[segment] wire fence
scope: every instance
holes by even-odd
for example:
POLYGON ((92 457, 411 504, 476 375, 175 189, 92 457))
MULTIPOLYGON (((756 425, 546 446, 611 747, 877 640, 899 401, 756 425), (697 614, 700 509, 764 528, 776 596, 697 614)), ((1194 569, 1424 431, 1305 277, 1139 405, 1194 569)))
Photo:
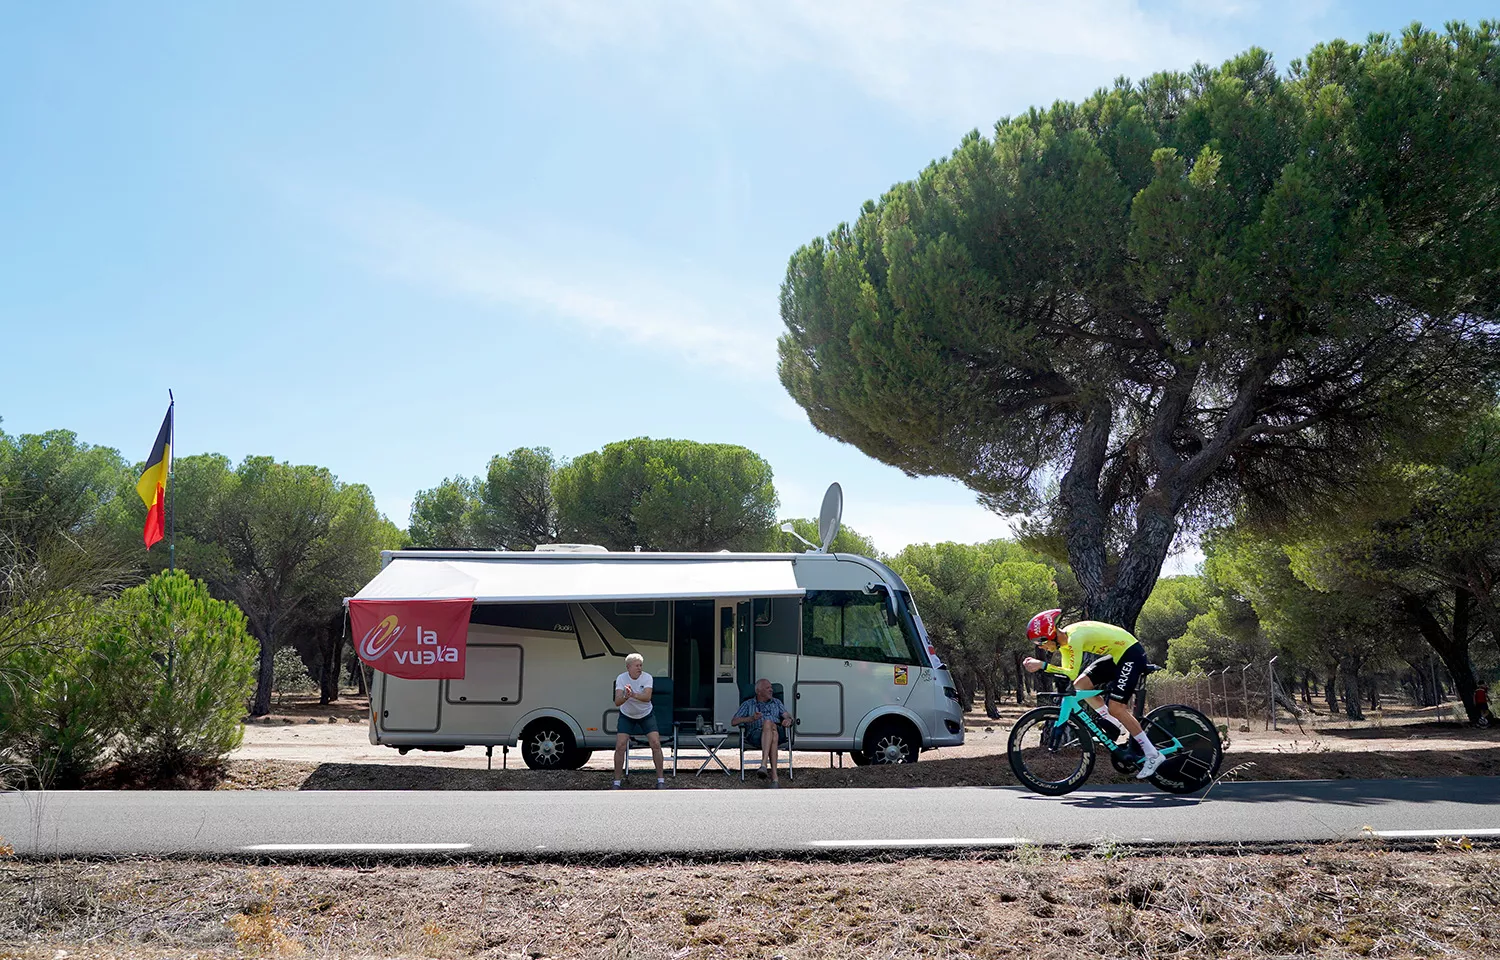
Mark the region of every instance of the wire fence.
MULTIPOLYGON (((1304 724, 1316 713, 1327 713, 1320 696, 1315 703, 1306 686, 1301 688, 1277 671, 1277 657, 1211 671, 1195 670, 1186 674, 1160 671, 1148 676, 1145 686, 1145 710, 1169 703, 1178 703, 1193 707, 1233 730, 1258 729, 1278 729, 1285 723, 1304 724)), ((1428 707, 1439 717, 1453 709, 1440 692, 1436 703, 1419 703, 1409 690, 1388 688, 1376 695, 1381 703, 1428 707)), ((1340 705, 1348 704, 1340 691, 1340 705)))
POLYGON ((1200 670, 1185 674, 1160 671, 1148 677, 1146 683, 1146 709, 1170 703, 1192 706, 1216 721, 1236 730, 1246 726, 1270 728, 1291 713, 1284 704, 1289 699, 1276 681, 1268 663, 1262 662, 1208 672, 1200 670))

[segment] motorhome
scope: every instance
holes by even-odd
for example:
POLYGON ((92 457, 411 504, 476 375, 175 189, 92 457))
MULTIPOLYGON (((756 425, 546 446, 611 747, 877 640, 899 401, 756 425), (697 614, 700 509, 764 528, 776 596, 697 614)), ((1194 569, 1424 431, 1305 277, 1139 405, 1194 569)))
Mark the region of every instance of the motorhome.
POLYGON ((474 551, 389 551, 382 554, 382 570, 354 599, 399 600, 473 598, 463 679, 409 680, 375 672, 370 683, 370 742, 405 750, 517 745, 532 768, 578 768, 598 749, 613 748, 618 712, 613 703, 613 683, 631 652, 642 655, 647 672, 668 680, 671 721, 697 729, 728 722, 755 679, 765 677, 789 694, 797 750, 848 752, 856 763, 914 762, 922 751, 964 742, 963 716, 953 681, 930 644, 907 586, 891 568, 864 556, 826 552, 830 534, 821 549, 802 554, 610 552, 590 547, 542 547, 534 552, 474 551))

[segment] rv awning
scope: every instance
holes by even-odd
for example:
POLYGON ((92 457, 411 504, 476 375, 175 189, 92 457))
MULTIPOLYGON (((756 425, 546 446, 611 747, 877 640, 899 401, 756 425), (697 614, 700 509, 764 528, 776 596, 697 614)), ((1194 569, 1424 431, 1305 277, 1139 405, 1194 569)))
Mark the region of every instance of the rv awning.
POLYGON ((415 599, 474 598, 478 603, 717 598, 801 596, 805 591, 796 584, 792 560, 624 560, 604 561, 579 559, 513 560, 457 560, 395 558, 356 595, 356 599, 415 599))

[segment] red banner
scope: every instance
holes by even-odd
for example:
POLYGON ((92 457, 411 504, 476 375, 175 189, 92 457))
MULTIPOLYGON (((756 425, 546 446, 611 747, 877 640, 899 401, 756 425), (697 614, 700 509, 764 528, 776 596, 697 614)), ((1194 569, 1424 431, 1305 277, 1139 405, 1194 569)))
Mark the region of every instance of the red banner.
POLYGON ((474 599, 445 599, 416 601, 351 600, 349 604, 351 624, 357 654, 364 663, 389 675, 409 679, 462 679, 465 675, 467 634, 474 599))

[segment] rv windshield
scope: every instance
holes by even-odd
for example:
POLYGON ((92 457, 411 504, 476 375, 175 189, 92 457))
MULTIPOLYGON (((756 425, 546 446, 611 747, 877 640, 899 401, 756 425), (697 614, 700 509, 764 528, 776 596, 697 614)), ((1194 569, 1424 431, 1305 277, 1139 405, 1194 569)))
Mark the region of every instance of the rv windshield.
POLYGON ((897 598, 897 624, 891 624, 888 618, 889 605, 883 593, 867 594, 862 591, 816 590, 807 594, 803 619, 804 655, 890 663, 927 665, 928 661, 913 620, 905 603, 897 598))

